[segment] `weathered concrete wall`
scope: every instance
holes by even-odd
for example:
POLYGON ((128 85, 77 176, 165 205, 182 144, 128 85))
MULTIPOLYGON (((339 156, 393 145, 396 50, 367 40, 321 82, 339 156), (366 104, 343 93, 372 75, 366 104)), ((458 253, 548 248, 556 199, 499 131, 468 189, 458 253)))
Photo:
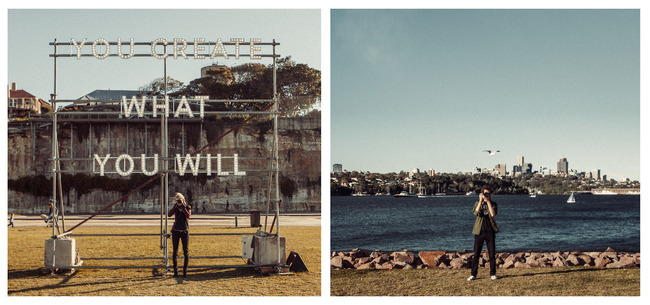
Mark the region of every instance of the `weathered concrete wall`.
MULTIPOLYGON (((282 212, 320 211, 320 159, 321 153, 320 118, 284 118, 278 122, 282 212)), ((155 123, 129 123, 125 122, 107 123, 61 123, 58 134, 60 158, 88 158, 88 161, 61 161, 62 170, 91 170, 93 166, 92 154, 117 156, 121 154, 128 154, 132 156, 160 154, 160 125, 155 123)), ((248 171, 245 176, 208 176, 202 174, 194 178, 189 170, 181 177, 175 173, 170 175, 170 197, 176 192, 181 192, 201 210, 211 213, 228 211, 237 212, 246 212, 251 209, 265 210, 269 192, 269 171, 248 171)), ((8 140, 8 176, 9 180, 42 175, 51 178, 51 166, 52 130, 39 128, 34 136, 30 130, 19 133, 10 133, 8 140)), ((229 134, 206 150, 202 154, 230 156, 237 152, 240 157, 272 157, 273 131, 271 122, 252 122, 229 134)), ((170 156, 191 153, 235 126, 237 122, 228 122, 221 120, 202 123, 170 124, 168 152, 170 156)), ((94 189, 82 195, 72 186, 71 190, 62 196, 67 213, 94 213, 122 196, 122 192, 94 189)), ((110 213, 159 213, 160 183, 156 181, 152 188, 138 192, 112 208, 110 213)), ((8 211, 27 214, 48 212, 47 204, 50 198, 8 190, 8 211)), ((271 160, 240 160, 239 169, 271 169, 271 160)), ((224 169, 232 169, 232 160, 224 160, 224 169)), ((112 178, 130 178, 112 174, 106 174, 112 178)), ((154 168, 151 161, 148 170, 154 168)), ((275 190, 270 190, 274 199, 275 190)))

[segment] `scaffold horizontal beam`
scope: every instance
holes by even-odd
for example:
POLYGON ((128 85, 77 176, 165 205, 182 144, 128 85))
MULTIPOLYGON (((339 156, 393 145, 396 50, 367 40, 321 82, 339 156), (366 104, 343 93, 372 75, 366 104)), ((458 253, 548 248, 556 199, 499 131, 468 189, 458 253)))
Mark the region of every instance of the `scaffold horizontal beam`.
MULTIPOLYGON (((203 101, 206 103, 229 103, 233 104, 242 103, 272 103, 276 101, 272 99, 209 99, 204 99, 203 101)), ((122 102, 119 100, 69 100, 57 99, 56 102, 59 103, 73 103, 79 105, 89 104, 98 105, 118 105, 122 102)), ((130 102, 130 97, 127 96, 130 102)))
MULTIPOLYGON (((144 260, 161 259, 159 260, 165 259, 162 257, 82 257, 81 260, 144 260)), ((233 255, 231 256, 190 256, 190 259, 214 259, 235 258, 242 258, 242 256, 241 255, 237 256, 233 255)), ((178 259, 184 259, 184 256, 179 256, 178 259)))
MULTIPOLYGON (((99 233, 79 234, 72 232, 67 235, 78 237, 83 237, 96 236, 94 237, 103 236, 160 236, 160 233, 104 233, 106 234, 99 233)), ((226 236, 242 236, 255 235, 255 232, 245 232, 243 233, 191 233, 190 236, 217 236, 221 235, 226 236)))
MULTIPOLYGON (((168 267, 161 265, 154 265, 152 266, 51 266, 46 268, 61 269, 164 269, 168 267)), ((209 268, 244 268, 267 267, 274 267, 277 265, 188 265, 188 269, 209 268)))

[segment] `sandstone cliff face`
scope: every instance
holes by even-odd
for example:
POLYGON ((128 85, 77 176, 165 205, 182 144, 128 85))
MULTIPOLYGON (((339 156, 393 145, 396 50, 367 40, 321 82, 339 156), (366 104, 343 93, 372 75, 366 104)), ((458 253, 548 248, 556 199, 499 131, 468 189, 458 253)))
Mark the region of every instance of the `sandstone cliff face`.
MULTIPOLYGON (((269 189, 270 181, 269 171, 257 171, 272 168, 272 160, 247 160, 248 157, 271 157, 273 144, 273 126, 271 122, 250 123, 228 134, 202 153, 232 157, 236 152, 240 158, 239 169, 248 171, 245 176, 225 176, 200 174, 195 178, 189 170, 182 177, 176 173, 170 174, 169 181, 170 198, 176 192, 182 192, 194 205, 196 210, 211 213, 230 211, 235 212, 247 212, 252 209, 266 210, 266 204, 271 190, 271 199, 275 199, 275 189, 269 189)), ((126 122, 89 122, 60 123, 58 133, 60 158, 84 158, 88 160, 61 162, 62 171, 71 170, 95 171, 87 176, 98 176, 98 164, 93 159, 93 154, 117 156, 124 154, 134 156, 160 154, 160 123, 130 123, 126 122)), ((316 118, 279 118, 278 129, 279 139, 281 212, 320 211, 320 159, 321 153, 320 120, 316 118)), ((34 135, 29 129, 24 132, 8 134, 8 180, 42 175, 51 179, 52 129, 38 128, 34 135)), ((183 123, 170 123, 168 152, 170 156, 189 154, 236 126, 237 122, 220 120, 201 123, 190 121, 183 123)), ((64 186, 63 202, 67 213, 94 213, 122 196, 123 192, 98 189, 78 190, 73 186, 64 186)), ((150 188, 137 192, 124 201, 113 206, 109 213, 160 213, 160 182, 156 181, 150 188)), ((47 212, 49 197, 8 189, 8 212, 28 214, 47 212)), ((232 170, 233 159, 223 160, 223 170, 232 170)), ((111 178, 130 178, 112 174, 105 174, 111 178)), ((147 165, 149 170, 153 169, 153 161, 147 165)), ((136 168, 141 167, 138 160, 136 168)))

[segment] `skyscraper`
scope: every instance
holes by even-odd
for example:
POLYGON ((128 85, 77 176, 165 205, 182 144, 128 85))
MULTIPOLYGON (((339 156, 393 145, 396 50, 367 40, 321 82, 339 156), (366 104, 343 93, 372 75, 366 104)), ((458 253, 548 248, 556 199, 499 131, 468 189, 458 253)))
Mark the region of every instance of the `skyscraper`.
POLYGON ((333 173, 342 173, 342 164, 333 164, 333 173))
POLYGON ((596 180, 600 180, 601 178, 600 173, 600 169, 595 169, 591 172, 592 174, 592 178, 596 180))
POLYGON ((497 175, 502 177, 505 176, 506 176, 506 164, 497 164, 494 169, 495 173, 499 174, 497 175))
POLYGON ((518 157, 518 161, 517 165, 521 167, 522 166, 524 165, 524 156, 520 156, 518 157))
POLYGON ((568 162, 566 158, 563 158, 559 160, 557 164, 557 170, 558 174, 568 175, 568 162))

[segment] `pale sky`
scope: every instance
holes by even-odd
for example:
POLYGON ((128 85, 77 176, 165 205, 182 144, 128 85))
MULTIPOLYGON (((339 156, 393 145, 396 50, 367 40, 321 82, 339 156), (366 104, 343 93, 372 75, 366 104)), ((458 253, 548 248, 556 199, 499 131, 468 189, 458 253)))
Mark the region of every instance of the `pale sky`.
POLYGON ((333 10, 331 17, 331 163, 341 163, 344 169, 383 172, 431 168, 439 172, 472 171, 475 167, 492 168, 499 163, 506 163, 509 172, 521 154, 537 171, 541 165, 556 170, 556 163, 563 157, 568 159, 570 169, 589 171, 598 168, 610 178, 640 178, 640 10, 333 10), (491 157, 482 150, 502 150, 491 157))
MULTIPOLYGON (((48 100, 53 90, 54 60, 48 55, 53 53, 53 47, 48 44, 56 38, 61 42, 88 40, 83 53, 91 53, 92 43, 100 37, 114 43, 119 37, 122 41, 149 42, 162 38, 170 42, 177 38, 183 38, 191 44, 195 38, 203 38, 207 41, 228 41, 232 38, 243 38, 248 42, 252 38, 259 38, 263 42, 272 42, 274 38, 280 44, 275 51, 283 57, 291 56, 293 60, 321 70, 321 45, 320 10, 237 10, 197 9, 189 10, 169 9, 165 10, 103 9, 56 10, 28 9, 26 10, 8 10, 8 81, 44 100, 48 100)), ((57 65, 57 81, 58 99, 76 99, 97 89, 134 90, 163 75, 163 61, 152 57, 124 59, 110 57, 102 60, 93 57, 59 58, 57 65)), ((272 63, 268 58, 252 62, 245 57, 195 60, 191 55, 189 59, 167 59, 168 76, 188 84, 192 80, 200 77, 200 68, 216 63, 230 66, 253 62, 268 65, 272 63)), ((74 47, 60 47, 58 53, 75 53, 74 47)), ((267 54, 273 50, 269 48, 261 52, 267 54)))

